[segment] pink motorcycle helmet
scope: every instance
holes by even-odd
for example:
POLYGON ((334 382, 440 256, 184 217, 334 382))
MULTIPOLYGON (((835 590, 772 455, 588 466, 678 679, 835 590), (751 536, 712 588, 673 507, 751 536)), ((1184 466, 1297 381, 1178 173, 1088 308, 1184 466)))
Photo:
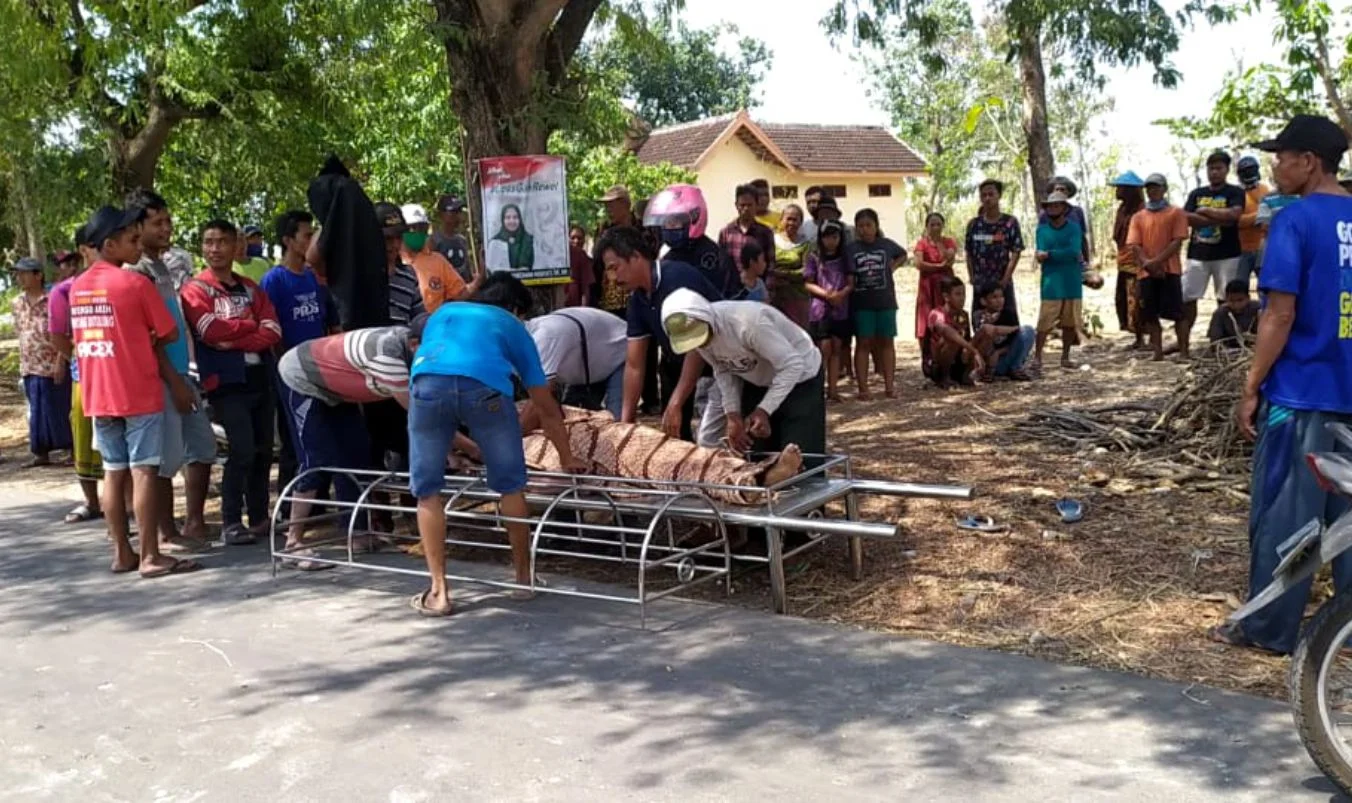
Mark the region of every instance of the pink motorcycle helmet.
POLYGON ((694 239, 703 235, 706 229, 708 213, 706 203, 701 190, 697 186, 686 184, 675 184, 664 189, 651 198, 645 210, 643 221, 644 227, 673 228, 665 224, 672 219, 687 226, 689 238, 694 239))

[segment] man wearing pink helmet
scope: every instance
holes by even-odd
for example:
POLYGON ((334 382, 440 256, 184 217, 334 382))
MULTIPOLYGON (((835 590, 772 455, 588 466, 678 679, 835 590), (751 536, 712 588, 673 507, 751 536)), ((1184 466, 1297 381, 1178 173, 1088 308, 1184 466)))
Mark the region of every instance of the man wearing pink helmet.
POLYGON ((707 206, 701 190, 691 184, 674 184, 657 193, 650 201, 645 210, 643 225, 653 230, 663 244, 662 258, 686 263, 699 269, 715 288, 726 293, 728 279, 718 245, 705 234, 708 216, 707 206))

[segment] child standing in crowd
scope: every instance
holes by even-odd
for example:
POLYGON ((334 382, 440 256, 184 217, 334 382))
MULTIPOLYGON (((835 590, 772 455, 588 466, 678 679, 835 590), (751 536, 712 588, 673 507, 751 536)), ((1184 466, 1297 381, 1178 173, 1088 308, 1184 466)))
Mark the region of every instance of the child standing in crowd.
POLYGON ((1048 220, 1039 223, 1036 235, 1036 260, 1041 266, 1041 307, 1036 335, 1035 371, 1041 368, 1045 343, 1052 331, 1060 327, 1062 339, 1062 355, 1060 363, 1063 370, 1076 368, 1070 357, 1070 349, 1078 343, 1081 324, 1083 287, 1081 262, 1083 233, 1077 223, 1069 219, 1068 197, 1064 192, 1053 191, 1042 204, 1048 220))
POLYGON ((855 286, 851 299, 858 344, 855 355, 855 374, 861 400, 870 400, 868 372, 870 354, 883 376, 885 397, 895 399, 895 338, 897 334, 897 304, 893 272, 905 262, 906 252, 895 242, 881 235, 877 212, 866 207, 858 211, 855 217, 856 239, 847 246, 846 257, 855 278, 855 286))
POLYGON ((1239 351, 1245 342, 1257 333, 1260 304, 1250 296, 1248 278, 1237 278, 1227 284, 1225 292, 1225 302, 1214 311, 1208 330, 1208 338, 1212 347, 1232 351, 1239 351))
POLYGON ((181 297, 186 318, 196 335, 198 365, 211 405, 225 430, 229 449, 222 480, 222 540, 231 545, 253 544, 269 525, 268 482, 272 459, 275 404, 271 378, 272 349, 281 341, 282 331, 268 296, 251 280, 233 272, 232 263, 239 233, 233 224, 219 219, 208 222, 201 231, 202 255, 208 267, 184 286, 181 297), (251 529, 243 527, 243 509, 247 506, 251 529))
POLYGON ((1014 311, 1005 304, 1003 287, 995 282, 977 290, 978 309, 973 324, 973 339, 986 364, 986 379, 1005 377, 1018 381, 1027 381, 1031 378, 1024 369, 1024 365, 1034 346, 1036 335, 1032 326, 1020 326, 1014 311))
MULTIPOLYGON (((106 206, 98 210, 87 225, 88 240, 99 250, 99 260, 75 280, 70 291, 74 352, 78 361, 85 412, 94 418, 96 440, 105 473, 103 507, 116 554, 111 569, 115 573, 139 571, 142 578, 154 578, 201 569, 195 561, 177 560, 160 554, 157 532, 157 474, 161 459, 165 400, 156 348, 180 337, 173 318, 149 279, 119 266, 140 260, 140 210, 122 210, 106 206), (130 545, 125 494, 131 484, 134 514, 141 537, 139 556, 130 545)), ((233 259, 233 242, 226 258, 233 259)))
POLYGON ((964 283, 954 275, 941 279, 939 291, 943 304, 930 312, 927 324, 927 334, 930 340, 929 348, 933 361, 930 377, 941 388, 950 388, 952 384, 973 385, 973 372, 984 372, 986 367, 983 357, 972 342, 972 333, 969 315, 965 309, 966 291, 964 283))
POLYGON ((930 376, 931 356, 929 352, 928 321, 930 312, 943 306, 941 286, 944 277, 953 276, 953 267, 957 249, 955 240, 943 235, 945 217, 937 212, 932 212, 926 217, 924 234, 915 244, 916 266, 920 273, 915 312, 915 323, 916 337, 921 346, 922 372, 926 377, 930 376))
POLYGON ((50 452, 72 448, 72 436, 69 423, 70 407, 70 385, 64 358, 53 345, 49 336, 49 297, 43 285, 42 263, 32 258, 22 258, 12 268, 22 292, 13 299, 11 308, 19 341, 20 372, 29 410, 29 445, 31 456, 22 468, 50 465, 50 452))
POLYGON ((758 243, 749 240, 743 247, 741 253, 742 262, 739 273, 742 289, 732 300, 767 302, 769 297, 767 287, 763 277, 766 271, 767 263, 767 256, 758 243))
POLYGON ((850 300, 854 287, 854 278, 849 263, 844 256, 844 227, 837 221, 825 221, 818 229, 816 249, 806 257, 804 272, 805 288, 812 297, 810 312, 810 332, 817 343, 827 366, 827 399, 839 402, 838 382, 842 368, 844 345, 852 333, 850 300))

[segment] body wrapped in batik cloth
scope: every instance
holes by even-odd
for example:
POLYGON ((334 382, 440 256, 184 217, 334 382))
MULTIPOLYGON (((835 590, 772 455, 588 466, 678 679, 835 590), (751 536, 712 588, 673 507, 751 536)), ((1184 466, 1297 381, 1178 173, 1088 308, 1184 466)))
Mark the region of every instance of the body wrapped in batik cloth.
MULTIPOLYGON (((618 423, 607 413, 564 407, 564 417, 574 455, 590 464, 592 474, 637 481, 648 480, 690 483, 693 491, 696 483, 745 487, 746 491, 726 489, 703 489, 713 500, 739 504, 758 504, 766 501, 760 489, 795 475, 802 466, 801 452, 795 445, 757 462, 750 462, 728 450, 704 448, 690 442, 669 437, 658 429, 638 424, 618 423)), ((527 465, 534 470, 557 471, 561 468, 557 452, 542 433, 537 432, 528 409, 523 414, 524 443, 527 465)))

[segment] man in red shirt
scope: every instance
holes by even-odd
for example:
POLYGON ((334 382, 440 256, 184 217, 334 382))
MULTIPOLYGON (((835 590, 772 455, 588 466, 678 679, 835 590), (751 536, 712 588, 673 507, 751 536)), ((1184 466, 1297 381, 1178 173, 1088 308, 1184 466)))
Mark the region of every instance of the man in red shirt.
POLYGON ((96 444, 102 456, 105 475, 103 506, 115 553, 111 571, 121 573, 139 570, 141 577, 151 578, 201 569, 195 561, 177 560, 160 554, 156 530, 157 499, 156 480, 161 457, 164 397, 159 378, 157 348, 182 336, 151 281, 120 266, 140 260, 140 211, 104 206, 88 222, 88 238, 100 257, 70 288, 71 324, 85 413, 94 419, 96 444), (133 491, 133 509, 141 536, 139 557, 128 539, 125 490, 130 481, 133 491))
POLYGON ((268 484, 274 441, 275 395, 271 377, 274 347, 281 341, 282 331, 268 295, 251 280, 233 271, 238 231, 232 223, 219 219, 208 222, 201 231, 202 254, 208 268, 184 284, 180 297, 188 326, 194 330, 199 373, 212 408, 226 432, 229 451, 222 478, 222 540, 229 545, 252 544, 269 527, 268 484), (243 511, 246 506, 252 528, 243 527, 243 511))

